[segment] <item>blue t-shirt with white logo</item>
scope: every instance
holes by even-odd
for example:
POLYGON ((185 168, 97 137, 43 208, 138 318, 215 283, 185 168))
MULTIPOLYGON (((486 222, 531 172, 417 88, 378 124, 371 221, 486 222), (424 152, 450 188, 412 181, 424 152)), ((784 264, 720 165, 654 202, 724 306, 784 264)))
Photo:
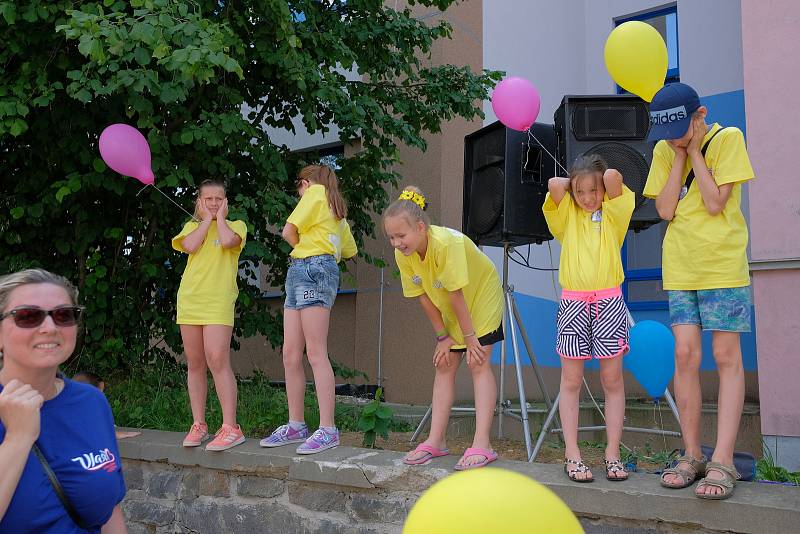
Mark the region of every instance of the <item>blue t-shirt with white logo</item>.
MULTIPOLYGON (((58 479, 68 498, 85 524, 92 526, 88 532, 99 533, 101 528, 110 518, 114 508, 124 498, 125 490, 111 409, 103 393, 93 386, 64 379, 64 389, 54 398, 44 403, 41 410, 41 431, 37 443, 58 479)), ((58 534, 87 533, 72 521, 51 485, 38 458, 31 452, 8 509, 0 522, 0 533, 39 533, 58 534)), ((5 437, 5 427, 0 422, 0 443, 5 437)))

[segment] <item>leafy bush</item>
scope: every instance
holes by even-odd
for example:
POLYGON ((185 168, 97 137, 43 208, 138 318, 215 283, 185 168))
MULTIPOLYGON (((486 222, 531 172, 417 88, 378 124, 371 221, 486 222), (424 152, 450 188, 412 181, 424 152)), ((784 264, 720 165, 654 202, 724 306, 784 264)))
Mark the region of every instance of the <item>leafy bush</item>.
MULTIPOLYGON (((172 250, 170 242, 186 221, 185 215, 153 189, 110 171, 99 156, 98 137, 107 125, 122 122, 136 126, 148 138, 157 185, 190 212, 196 186, 206 178, 226 178, 231 206, 229 218, 246 221, 249 235, 243 252, 235 338, 262 335, 276 347, 282 340, 281 316, 262 299, 260 287, 282 285, 290 249, 277 233, 296 202, 292 180, 300 166, 320 155, 292 153, 278 138, 300 125, 312 134, 338 129, 341 141, 359 143, 359 151, 339 160, 341 181, 358 243, 375 234, 372 215, 386 205, 388 186, 398 184, 399 144, 425 149, 428 134, 439 132, 441 123, 459 117, 469 120, 482 115, 481 104, 501 73, 473 73, 469 66, 429 65, 434 42, 449 37, 452 29, 445 17, 419 19, 409 8, 393 10, 382 0, 248 0, 244 1, 106 0, 0 0, 0 227, 0 274, 39 265, 75 281, 87 309, 77 354, 82 366, 106 375, 118 370, 151 369, 153 363, 182 351, 174 300, 187 257, 172 250), (360 77, 346 77, 341 70, 357 66, 360 77)), ((414 0, 407 3, 446 9, 456 0, 414 0)))
POLYGON ((393 419, 393 412, 391 408, 382 403, 381 399, 382 395, 382 388, 378 388, 372 401, 364 407, 358 420, 357 430, 364 433, 362 445, 367 448, 374 448, 377 434, 381 436, 385 439, 389 437, 388 433, 393 419))

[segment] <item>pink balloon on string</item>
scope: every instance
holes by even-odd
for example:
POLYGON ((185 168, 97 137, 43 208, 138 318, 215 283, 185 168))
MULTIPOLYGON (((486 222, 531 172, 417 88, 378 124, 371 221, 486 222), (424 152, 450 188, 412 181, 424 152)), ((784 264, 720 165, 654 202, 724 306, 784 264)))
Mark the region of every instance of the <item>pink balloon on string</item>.
POLYGON ((151 168, 151 154, 149 144, 143 135, 135 128, 126 124, 118 123, 106 127, 101 134, 99 140, 99 150, 104 161, 109 167, 120 174, 132 177, 147 185, 154 185, 154 175, 151 168))
POLYGON ((540 93, 531 82, 523 78, 517 77, 510 77, 501 81, 495 88, 492 94, 491 102, 494 113, 504 125, 515 130, 522 131, 528 130, 535 121, 539 113, 540 107, 540 93))

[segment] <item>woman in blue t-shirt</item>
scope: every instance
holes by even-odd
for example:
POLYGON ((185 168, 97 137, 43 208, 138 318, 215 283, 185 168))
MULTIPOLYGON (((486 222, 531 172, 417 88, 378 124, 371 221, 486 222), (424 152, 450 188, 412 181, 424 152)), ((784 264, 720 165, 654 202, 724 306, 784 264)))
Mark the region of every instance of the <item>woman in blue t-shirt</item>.
POLYGON ((95 388, 57 376, 58 366, 68 359, 75 347, 81 307, 77 306, 77 291, 66 279, 40 269, 31 269, 0 277, 0 351, 3 357, 3 366, 0 370, 0 513, 0 532, 31 533, 118 533, 127 532, 120 506, 125 491, 111 410, 103 394, 95 388), (33 448, 35 443, 57 478, 73 510, 73 518, 58 496, 33 448))

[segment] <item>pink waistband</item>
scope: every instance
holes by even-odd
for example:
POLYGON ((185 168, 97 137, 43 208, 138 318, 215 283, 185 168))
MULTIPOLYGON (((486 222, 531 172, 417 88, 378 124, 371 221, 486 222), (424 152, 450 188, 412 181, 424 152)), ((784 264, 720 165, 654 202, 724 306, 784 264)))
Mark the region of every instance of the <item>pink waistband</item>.
POLYGON ((621 296, 622 294, 620 286, 594 291, 580 291, 562 290, 561 299, 572 300, 586 302, 596 302, 597 300, 621 296))

